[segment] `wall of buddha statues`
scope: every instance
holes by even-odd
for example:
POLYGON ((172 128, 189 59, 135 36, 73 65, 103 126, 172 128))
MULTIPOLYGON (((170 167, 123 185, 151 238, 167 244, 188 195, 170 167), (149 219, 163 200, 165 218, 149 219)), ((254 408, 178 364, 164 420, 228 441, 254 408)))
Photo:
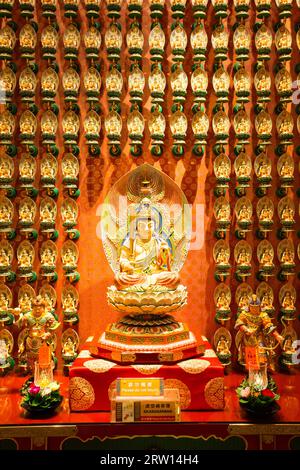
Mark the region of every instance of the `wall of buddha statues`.
POLYGON ((53 349, 61 366, 70 364, 76 356, 80 343, 91 335, 100 334, 112 317, 119 318, 107 305, 105 292, 114 279, 102 249, 99 228, 101 205, 109 189, 124 173, 144 162, 149 162, 175 180, 184 192, 193 210, 193 236, 191 250, 182 272, 182 281, 189 289, 189 303, 176 317, 188 323, 197 336, 207 335, 224 364, 243 364, 245 359, 239 350, 240 338, 234 331, 235 320, 252 293, 256 293, 286 339, 284 352, 274 348, 274 361, 279 357, 281 367, 287 366, 292 342, 299 332, 297 292, 299 288, 299 172, 300 92, 300 5, 299 0, 66 0, 2 0, 0 8, 0 101, 0 350, 6 349, 19 370, 26 370, 26 358, 21 355, 26 332, 18 323, 19 316, 30 310, 32 299, 39 293, 46 302, 47 308, 62 323, 53 336, 53 349))

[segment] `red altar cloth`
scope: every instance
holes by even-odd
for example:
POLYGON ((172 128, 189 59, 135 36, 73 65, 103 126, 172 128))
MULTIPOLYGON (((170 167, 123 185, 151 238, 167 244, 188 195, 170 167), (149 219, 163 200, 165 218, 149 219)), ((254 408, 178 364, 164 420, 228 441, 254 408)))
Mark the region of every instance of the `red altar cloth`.
POLYGON ((192 359, 181 361, 173 365, 153 364, 120 365, 108 360, 96 359, 91 356, 89 350, 89 344, 93 338, 89 338, 70 370, 69 375, 70 380, 69 389, 70 407, 72 411, 110 411, 110 397, 118 378, 155 377, 163 377, 166 388, 178 388, 179 390, 182 410, 219 410, 224 408, 224 369, 205 337, 203 337, 206 346, 205 353, 192 359))

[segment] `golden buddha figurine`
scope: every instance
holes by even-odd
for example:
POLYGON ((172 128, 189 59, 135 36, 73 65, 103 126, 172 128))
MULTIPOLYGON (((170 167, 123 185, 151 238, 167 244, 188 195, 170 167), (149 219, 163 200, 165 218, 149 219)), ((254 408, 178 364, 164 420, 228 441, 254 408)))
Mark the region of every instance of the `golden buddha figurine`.
POLYGON ((245 248, 241 248, 237 256, 237 263, 238 265, 251 266, 250 261, 251 263, 251 253, 245 248))
POLYGON ((194 336, 187 327, 173 319, 169 313, 177 310, 185 305, 187 298, 187 288, 180 284, 179 272, 186 258, 188 241, 187 234, 190 229, 189 211, 183 218, 183 209, 188 210, 184 195, 176 184, 166 175, 148 164, 144 164, 125 175, 118 181, 107 196, 102 213, 102 237, 104 249, 109 262, 115 274, 115 285, 108 288, 108 303, 120 312, 127 314, 116 323, 110 324, 97 342, 98 353, 99 357, 113 357, 120 362, 126 362, 122 355, 126 356, 128 362, 136 362, 145 361, 145 353, 151 353, 147 360, 159 363, 165 361, 173 362, 179 358, 192 357, 197 349, 197 344, 194 336), (126 196, 127 205, 125 210, 119 206, 120 195, 126 196), (112 213, 112 205, 119 215, 115 217, 112 213), (130 324, 136 325, 131 329, 130 324))
POLYGON ((282 300, 281 305, 284 310, 295 310, 295 300, 293 297, 291 292, 287 290, 282 300))
POLYGON ((292 207, 287 204, 283 208, 280 215, 282 222, 295 222, 294 217, 294 211, 292 207))
POLYGON ((221 357, 223 356, 226 356, 226 358, 229 354, 231 357, 231 353, 228 345, 228 341, 224 335, 221 335, 217 344, 216 348, 216 352, 221 361, 221 357))
POLYGON ((31 311, 21 315, 18 321, 18 326, 21 328, 27 328, 26 332, 21 343, 19 345, 19 352, 18 350, 19 357, 23 357, 25 352, 28 365, 32 368, 38 357, 39 350, 43 343, 51 344, 53 332, 58 328, 60 324, 51 313, 47 311, 45 302, 39 295, 33 300, 31 311))
POLYGON ((248 360, 247 359, 248 356, 254 357, 258 363, 258 365, 267 363, 267 364, 271 365, 270 360, 272 356, 272 350, 274 349, 272 346, 273 338, 281 344, 283 341, 283 337, 278 333, 269 316, 261 307, 261 303, 256 294, 253 294, 247 307, 240 314, 235 324, 235 328, 239 331, 240 338, 238 350, 238 360, 241 365, 247 365, 248 360))
POLYGON ((62 356, 65 357, 72 357, 76 356, 75 344, 73 342, 71 337, 70 338, 69 336, 63 345, 62 352, 62 356))
POLYGON ((282 252, 280 257, 280 261, 283 265, 286 264, 291 265, 289 264, 294 264, 294 254, 292 250, 288 247, 286 247, 282 252))
POLYGON ((261 254, 259 260, 261 265, 264 267, 274 266, 273 262, 273 258, 274 256, 270 249, 265 247, 261 254))
POLYGON ((218 310, 222 311, 227 310, 225 311, 230 310, 230 298, 227 296, 225 291, 221 291, 219 296, 217 297, 217 301, 216 306, 218 310))
POLYGON ((273 311, 274 309, 272 296, 271 296, 270 292, 266 291, 265 291, 262 296, 261 301, 261 306, 262 310, 269 311, 273 311))

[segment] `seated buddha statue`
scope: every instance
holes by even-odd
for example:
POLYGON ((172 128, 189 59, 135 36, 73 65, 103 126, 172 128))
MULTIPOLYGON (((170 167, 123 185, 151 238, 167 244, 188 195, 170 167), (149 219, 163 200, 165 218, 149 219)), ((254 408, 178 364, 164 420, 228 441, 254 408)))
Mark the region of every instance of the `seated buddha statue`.
POLYGON ((171 269, 172 255, 171 246, 166 238, 160 235, 158 231, 156 216, 154 211, 152 211, 150 198, 143 198, 139 207, 133 213, 129 215, 130 221, 129 233, 122 244, 119 262, 120 271, 116 274, 115 281, 118 289, 135 289, 139 288, 147 290, 157 286, 165 287, 169 289, 176 288, 179 283, 179 274, 171 269))

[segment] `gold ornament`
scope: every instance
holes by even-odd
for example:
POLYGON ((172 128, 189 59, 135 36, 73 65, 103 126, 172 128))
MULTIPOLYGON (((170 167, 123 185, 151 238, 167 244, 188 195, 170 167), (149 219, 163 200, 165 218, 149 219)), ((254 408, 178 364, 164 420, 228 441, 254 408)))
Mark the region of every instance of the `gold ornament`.
POLYGON ((228 44, 229 40, 229 35, 227 29, 225 29, 224 25, 219 25, 214 29, 212 33, 211 40, 213 48, 215 51, 215 59, 218 60, 225 60, 227 57, 228 44))
POLYGON ((100 94, 101 84, 101 76, 97 69, 93 67, 90 67, 84 76, 84 86, 86 91, 87 97, 87 101, 89 102, 96 101, 100 94))
POLYGON ((234 78, 234 83, 235 93, 237 97, 237 101, 240 102, 244 102, 249 101, 250 90, 251 86, 251 79, 249 73, 243 68, 241 68, 235 73, 234 78))
POLYGON ((78 50, 80 45, 80 34, 76 26, 72 23, 70 24, 69 24, 65 30, 63 37, 63 42, 65 50, 65 59, 68 60, 76 59, 78 54, 78 50))
POLYGON ((33 59, 34 57, 35 50, 37 41, 37 37, 36 32, 32 25, 30 23, 26 23, 20 30, 19 39, 21 52, 21 56, 26 59, 33 59))
POLYGON ((277 73, 275 77, 275 83, 276 89, 280 97, 280 101, 290 101, 290 98, 292 94, 293 90, 292 78, 290 72, 285 68, 281 68, 277 73))
POLYGON ((165 90, 166 84, 166 78, 164 74, 161 69, 157 66, 152 70, 151 71, 148 78, 148 83, 152 99, 154 104, 156 103, 163 102, 163 98, 165 90))
POLYGON ((92 110, 87 113, 83 123, 85 134, 88 144, 97 144, 100 137, 101 124, 101 120, 99 115, 93 110, 92 110))
POLYGON ((55 70, 51 67, 47 67, 42 73, 41 80, 41 87, 42 91, 43 101, 53 101, 53 99, 56 95, 58 88, 59 83, 59 79, 57 74, 55 70))
POLYGON ((55 140, 58 126, 58 122, 57 117, 51 110, 47 110, 42 114, 41 121, 41 129, 43 141, 43 144, 49 144, 54 142, 55 140))
POLYGON ((217 140, 221 143, 224 142, 225 144, 229 136, 230 122, 229 118, 225 112, 221 110, 216 113, 213 117, 212 125, 213 127, 213 131, 215 135, 217 140))
POLYGON ((19 77, 19 82, 20 92, 22 99, 22 101, 32 101, 32 98, 35 96, 37 84, 37 80, 36 76, 30 67, 25 67, 27 68, 23 69, 19 77))
POLYGON ((287 110, 283 110, 277 117, 276 122, 276 127, 281 143, 287 145, 292 143, 293 139, 293 133, 294 123, 292 115, 287 110))
POLYGON ((86 55, 88 59, 96 59, 98 58, 101 45, 101 35, 99 31, 96 27, 92 26, 86 31, 86 32, 83 37, 84 45, 85 45, 86 55))
POLYGON ((235 30, 233 36, 233 42, 236 53, 239 60, 247 60, 249 57, 249 53, 251 42, 251 36, 248 28, 243 24, 239 24, 239 25, 235 30))
POLYGON ((214 90, 218 98, 217 102, 218 101, 227 101, 228 96, 229 92, 230 78, 228 74, 224 68, 223 67, 219 67, 216 71, 213 76, 212 82, 214 90))
POLYGON ((74 112, 74 111, 70 110, 64 114, 62 122, 62 126, 64 135, 64 139, 66 144, 76 144, 77 142, 79 127, 80 124, 78 115, 74 112))
POLYGON ((256 116, 255 121, 255 128, 259 138, 265 141, 269 141, 271 137, 272 131, 272 119, 269 113, 264 110, 263 110, 256 116))
POLYGON ((191 34, 190 41, 194 54, 194 59, 195 61, 200 60, 205 60, 206 54, 207 53, 208 37, 204 27, 203 23, 200 23, 193 29, 191 34))
POLYGON ((152 29, 151 29, 149 37, 149 44, 151 56, 152 61, 160 61, 164 58, 163 57, 165 46, 165 41, 166 43, 164 31, 159 23, 156 23, 152 29))
POLYGON ((270 100, 269 96, 271 95, 271 78, 270 73, 266 70, 264 66, 263 66, 259 68, 259 69, 256 73, 254 79, 254 84, 258 97, 258 101, 268 101, 270 100))
POLYGON ((10 145, 12 142, 12 137, 14 132, 15 126, 15 117, 6 109, 1 112, 0 113, 0 143, 3 145, 10 145))
POLYGON ((64 71, 62 78, 62 83, 64 91, 64 93, 66 101, 77 101, 79 91, 80 83, 80 77, 79 75, 74 68, 70 67, 64 71))
POLYGON ((104 40, 108 55, 108 59, 111 60, 117 60, 120 58, 120 54, 122 45, 122 35, 120 30, 117 25, 118 24, 112 23, 111 23, 108 28, 105 34, 104 40))
POLYGON ((120 143, 122 127, 122 120, 119 114, 115 111, 110 111, 106 116, 104 122, 105 129, 108 136, 111 141, 111 143, 120 143))
POLYGON ((206 71, 200 67, 197 67, 193 72, 191 78, 191 85, 193 93, 195 96, 195 101, 198 102, 205 101, 207 93, 208 83, 208 76, 206 71))
POLYGON ((5 60, 11 60, 12 58, 12 54, 16 44, 17 39, 14 30, 9 26, 7 25, 0 29, 0 59, 5 60))
POLYGON ((37 126, 37 120, 35 116, 31 111, 27 110, 20 115, 19 123, 20 127, 20 133, 21 133, 20 137, 23 144, 32 144, 34 140, 36 132, 37 126))
POLYGON ((11 97, 12 97, 15 90, 16 84, 16 75, 13 71, 9 66, 5 66, 0 72, 0 87, 1 103, 11 101, 11 97))
POLYGON ((85 379, 81 377, 72 377, 69 382, 69 391, 70 407, 72 411, 83 411, 87 410, 92 407, 92 406, 95 401, 95 393, 93 388, 91 384, 85 379))
POLYGON ((275 45, 281 60, 290 60, 291 56, 292 46, 292 37, 291 33, 284 24, 276 31, 275 38, 275 45))
POLYGON ((48 60, 53 60, 55 57, 57 50, 58 46, 59 36, 57 31, 53 26, 49 25, 42 30, 41 37, 41 39, 43 58, 48 60))

